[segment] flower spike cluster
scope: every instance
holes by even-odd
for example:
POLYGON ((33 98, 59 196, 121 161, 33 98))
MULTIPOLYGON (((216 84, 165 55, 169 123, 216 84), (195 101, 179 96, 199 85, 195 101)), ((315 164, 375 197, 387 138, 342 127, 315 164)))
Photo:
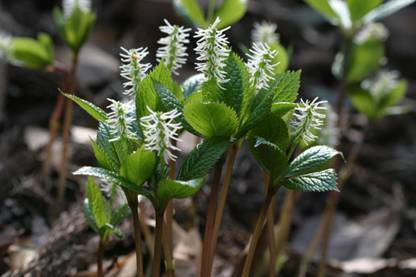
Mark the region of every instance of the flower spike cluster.
POLYGON ((206 29, 198 29, 194 37, 198 39, 195 50, 198 56, 196 66, 196 70, 203 73, 206 80, 216 80, 219 85, 227 82, 224 69, 225 65, 225 61, 229 55, 230 51, 228 47, 228 40, 224 33, 229 27, 219 30, 217 27, 221 21, 218 17, 213 24, 206 29))
POLYGON ((109 127, 111 137, 110 142, 114 142, 120 140, 124 136, 130 139, 137 139, 133 128, 135 123, 134 110, 134 104, 132 101, 124 103, 108 98, 111 103, 107 106, 111 111, 107 115, 107 124, 109 127))
POLYGON ((295 134, 301 138, 306 144, 308 144, 316 140, 318 136, 314 133, 318 131, 324 126, 327 110, 327 101, 318 101, 317 97, 311 101, 307 100, 306 101, 302 100, 295 109, 291 123, 291 126, 295 134))
POLYGON ((122 64, 120 67, 121 71, 120 75, 126 80, 123 84, 125 90, 123 94, 132 96, 137 90, 139 84, 142 79, 146 76, 146 72, 151 68, 151 63, 141 63, 142 61, 149 53, 147 48, 128 49, 121 47, 122 52, 120 54, 122 64))
POLYGON ((274 59, 277 54, 276 50, 271 50, 267 44, 263 43, 254 43, 252 49, 250 49, 250 53, 247 55, 248 57, 247 67, 251 75, 251 81, 253 85, 258 89, 267 88, 269 82, 272 78, 273 72, 277 64, 273 63, 274 59))
POLYGON ((381 23, 376 23, 372 22, 364 26, 357 34, 354 39, 354 40, 357 44, 361 44, 366 42, 371 39, 374 39, 383 41, 387 39, 389 35, 389 32, 385 26, 381 23))
POLYGON ((388 93, 394 88, 395 88, 399 80, 399 74, 397 71, 381 70, 373 79, 369 80, 365 80, 362 84, 363 88, 367 89, 374 97, 379 99, 383 97, 387 93, 388 93))
POLYGON ((11 43, 11 39, 12 39, 10 35, 4 32, 0 31, 0 57, 6 53, 10 47, 11 43))
POLYGON ((182 127, 180 123, 175 123, 175 120, 182 114, 175 109, 168 112, 163 113, 154 111, 148 107, 147 108, 150 114, 141 118, 140 122, 144 136, 145 148, 150 151, 154 151, 158 153, 158 154, 165 153, 167 154, 168 158, 174 161, 177 159, 177 156, 173 154, 173 151, 180 151, 180 149, 174 145, 172 141, 181 141, 178 137, 179 131, 182 127))
POLYGON ((91 11, 91 7, 92 5, 91 0, 63 0, 63 9, 65 17, 68 17, 72 15, 73 11, 77 8, 81 10, 86 12, 91 11))
POLYGON ((259 22, 254 23, 254 28, 252 32, 252 41, 255 43, 266 43, 270 45, 279 41, 279 36, 276 31, 277 30, 277 26, 276 24, 263 21, 264 22, 258 23, 259 22))
POLYGON ((167 36, 160 39, 158 43, 162 45, 157 51, 156 58, 157 56, 158 61, 163 61, 164 63, 173 73, 178 74, 177 70, 181 68, 186 62, 188 54, 186 52, 187 49, 186 44, 190 42, 188 38, 189 36, 190 28, 185 28, 182 26, 172 25, 165 19, 164 21, 166 25, 159 27, 162 33, 168 34, 167 36))

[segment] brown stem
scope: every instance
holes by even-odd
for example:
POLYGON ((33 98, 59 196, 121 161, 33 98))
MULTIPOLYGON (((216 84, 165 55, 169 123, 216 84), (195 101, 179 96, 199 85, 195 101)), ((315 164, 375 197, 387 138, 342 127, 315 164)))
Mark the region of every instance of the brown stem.
POLYGON ((136 273, 136 277, 143 277, 143 267, 142 246, 141 238, 140 223, 138 209, 138 205, 137 196, 135 197, 128 197, 128 201, 130 209, 131 209, 133 222, 133 230, 135 243, 136 259, 136 266, 137 270, 136 273))
POLYGON ((154 252, 152 264, 152 277, 159 277, 160 275, 161 260, 162 240, 163 232, 164 216, 164 212, 156 212, 156 220, 155 235, 154 248, 154 252))
MULTIPOLYGON (((280 218, 278 225, 278 239, 276 244, 277 260, 280 260, 280 258, 284 253, 288 241, 290 230, 292 224, 294 209, 296 200, 300 192, 292 190, 289 190, 286 195, 281 213, 280 218)), ((278 276, 280 269, 280 266, 274 276, 278 276)))
POLYGON ((148 222, 148 218, 145 209, 145 205, 143 201, 142 201, 138 204, 139 212, 140 210, 139 217, 140 225, 142 233, 143 233, 144 239, 151 256, 153 256, 153 250, 154 246, 153 244, 154 240, 153 235, 149 227, 148 222))
POLYGON ((103 240, 100 236, 98 247, 97 254, 97 275, 98 277, 102 277, 104 276, 103 267, 103 260, 104 244, 103 240))
MULTIPOLYGON (((59 180, 58 189, 58 200, 61 205, 64 199, 65 194, 67 173, 68 161, 69 146, 70 138, 70 131, 72 123, 73 106, 73 102, 69 100, 66 101, 63 133, 63 137, 62 142, 63 146, 59 180)), ((68 77, 68 91, 65 93, 75 93, 76 84, 76 80, 75 76, 78 63, 78 53, 74 53, 71 66, 68 77)))
MULTIPOLYGON (((173 233, 172 229, 173 217, 173 206, 172 201, 169 201, 166 208, 164 220, 165 220, 165 226, 163 234, 164 236, 164 241, 163 245, 165 258, 166 268, 166 275, 169 277, 174 277, 175 273, 173 253, 173 233)), ((175 179, 175 161, 169 159, 169 176, 171 179, 175 179)))
MULTIPOLYGON (((268 210, 267 217, 267 234, 268 238, 269 254, 269 277, 274 277, 275 275, 277 253, 276 252, 276 243, 274 231, 275 200, 275 195, 272 200, 272 203, 270 209, 268 210)), ((264 174, 264 185, 265 191, 268 191, 268 187, 270 182, 270 178, 269 174, 265 173, 264 174)))
POLYGON ((268 211, 272 202, 274 195, 275 194, 269 191, 266 196, 265 202, 264 202, 256 223, 255 228, 250 238, 248 252, 245 261, 241 277, 249 277, 250 272, 256 248, 262 232, 266 217, 268 211))
POLYGON ((63 95, 59 94, 55 105, 54 110, 49 121, 49 136, 48 143, 46 149, 46 156, 43 165, 43 166, 42 172, 45 179, 48 175, 50 170, 51 159, 52 155, 52 147, 58 132, 59 126, 59 121, 61 116, 64 109, 65 99, 63 95))
POLYGON ((213 228, 212 239, 210 243, 208 258, 208 269, 206 273, 204 271, 204 276, 210 276, 212 271, 212 267, 214 259, 216 247, 217 246, 219 230, 220 228, 222 219, 224 212, 226 200, 228 193, 229 187, 231 183, 232 174, 235 161, 239 148, 239 144, 233 144, 228 152, 223 184, 221 192, 219 193, 219 197, 216 211, 215 215, 213 228))
POLYGON ((213 233, 213 228, 215 220, 215 215, 217 207, 219 191, 220 191, 222 170, 223 166, 223 158, 216 163, 213 173, 213 178, 212 182, 209 202, 206 220, 205 225, 204 237, 203 242, 202 256, 200 262, 200 277, 210 277, 210 272, 208 272, 212 266, 208 262, 213 233))

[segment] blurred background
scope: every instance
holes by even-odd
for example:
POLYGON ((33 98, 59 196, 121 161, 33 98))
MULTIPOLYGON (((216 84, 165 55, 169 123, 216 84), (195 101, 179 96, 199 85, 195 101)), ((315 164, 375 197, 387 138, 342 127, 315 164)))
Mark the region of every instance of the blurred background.
MULTIPOLYGON (((57 98, 60 74, 25 69, 0 60, 0 274, 22 276, 25 267, 41 276, 86 276, 94 262, 95 236, 84 224, 80 206, 85 184, 71 175, 68 181, 64 213, 59 218, 54 211, 56 188, 53 181, 45 184, 39 176, 42 167, 43 149, 46 145, 48 121, 57 98), (29 263, 36 258, 37 263, 29 263)), ((329 253, 331 261, 328 276, 416 276, 416 14, 415 4, 383 20, 390 34, 385 46, 390 69, 398 70, 409 84, 405 101, 413 109, 407 114, 387 117, 371 125, 351 177, 342 192, 333 230, 329 253)), ((117 98, 122 91, 118 56, 121 45, 127 48, 147 46, 151 50, 147 60, 154 65, 158 39, 161 35, 159 28, 165 18, 175 24, 187 24, 175 13, 171 0, 95 0, 94 5, 97 15, 97 21, 87 44, 82 51, 77 79, 79 95, 102 107, 106 106, 107 97, 117 98)), ((277 24, 281 42, 291 52, 290 69, 302 69, 301 96, 307 98, 319 97, 332 101, 338 84, 331 72, 331 66, 341 40, 339 32, 318 14, 299 0, 250 0, 247 14, 227 32, 234 49, 241 54, 244 47, 250 45, 253 23, 266 20, 277 24)), ((230 276, 232 268, 248 239, 254 221, 264 197, 260 171, 246 150, 242 150, 238 158, 223 223, 216 263, 216 276, 230 276)), ((14 36, 35 37, 38 32, 46 32, 52 36, 57 46, 56 60, 66 63, 70 54, 60 41, 52 16, 52 9, 60 4, 60 0, 0 0, 0 28, 14 36)), ((199 250, 209 190, 209 186, 204 186, 195 201, 196 205, 184 201, 176 203, 176 218, 181 226, 176 228, 175 235, 179 244, 178 276, 195 276, 195 260, 199 250), (194 212, 199 216, 190 224, 189 219, 194 212)), ((313 236, 326 202, 326 193, 302 193, 296 203, 288 254, 281 276, 295 276, 300 258, 313 236)), ((96 123, 76 106, 72 132, 71 171, 94 160, 89 144, 89 137, 93 137, 96 123)), ((124 257, 114 262, 113 276, 130 276, 128 270, 132 251, 132 239, 128 226, 124 226, 127 239, 122 241, 113 240, 106 255, 124 257)), ((193 54, 177 80, 182 81, 193 74, 193 54)), ((53 178, 57 178, 56 170, 60 153, 59 140, 55 145, 53 178)), ((279 211, 286 191, 281 190, 278 196, 277 212, 279 211)), ((363 120, 357 115, 353 122, 359 127, 363 120)), ((347 138, 357 136, 353 128, 347 138)), ((346 139, 344 148, 348 149, 350 141, 346 139)), ((310 270, 317 268, 314 262, 310 270)))

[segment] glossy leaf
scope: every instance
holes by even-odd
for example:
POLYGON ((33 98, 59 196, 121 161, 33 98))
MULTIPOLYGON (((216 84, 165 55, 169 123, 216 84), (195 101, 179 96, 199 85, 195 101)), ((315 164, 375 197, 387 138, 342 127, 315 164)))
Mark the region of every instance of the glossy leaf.
POLYGON ((289 189, 314 192, 331 191, 338 191, 337 184, 337 175, 333 169, 327 169, 325 170, 311 173, 292 178, 287 179, 284 185, 289 189))
POLYGON ((151 177, 155 169, 156 163, 156 155, 154 152, 146 150, 143 145, 139 149, 128 156, 126 160, 122 164, 120 170, 120 175, 125 178, 130 182, 140 187, 145 181, 151 177))
POLYGON ((382 0, 364 0, 366 1, 360 0, 349 0, 347 1, 348 7, 351 15, 351 19, 354 23, 360 20, 367 14, 382 3, 384 1, 382 0))
POLYGON ((190 77, 183 82, 182 87, 184 94, 184 95, 186 98, 190 96, 194 93, 200 90, 202 83, 205 81, 204 74, 200 73, 202 74, 197 74, 190 77))
POLYGON ((186 120, 194 129, 206 138, 230 138, 237 128, 237 116, 234 110, 222 103, 213 103, 191 102, 184 107, 183 113, 186 120))
POLYGON ((337 155, 342 155, 340 152, 332 148, 325 146, 320 145, 318 146, 314 146, 304 151, 291 162, 285 177, 294 177, 315 172, 320 171, 328 167, 330 163, 331 159, 337 155))
POLYGON ((296 71, 287 71, 281 74, 277 75, 276 80, 276 84, 274 88, 274 95, 273 102, 293 102, 297 99, 300 86, 300 82, 301 72, 300 70, 296 71))
POLYGON ((94 220, 99 230, 109 221, 110 217, 109 211, 106 206, 104 198, 101 191, 99 187, 90 176, 88 179, 87 186, 87 190, 86 192, 88 200, 89 206, 91 210, 94 217, 94 220))

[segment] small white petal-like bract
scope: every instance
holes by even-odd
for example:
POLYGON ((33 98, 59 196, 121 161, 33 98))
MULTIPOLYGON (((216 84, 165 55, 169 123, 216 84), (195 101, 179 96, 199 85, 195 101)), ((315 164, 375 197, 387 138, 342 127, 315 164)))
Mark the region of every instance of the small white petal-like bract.
POLYGON ((124 136, 130 139, 138 139, 134 132, 135 116, 134 103, 131 101, 124 103, 108 98, 111 104, 106 107, 110 109, 110 111, 107 115, 107 124, 109 128, 111 138, 109 142, 114 142, 119 140, 124 136))
POLYGON ((186 46, 189 42, 188 36, 189 37, 190 28, 185 28, 182 26, 172 25, 165 19, 164 21, 166 25, 159 27, 162 33, 166 34, 168 36, 159 39, 158 43, 163 46, 158 48, 156 56, 159 61, 163 61, 167 68, 171 69, 173 73, 178 74, 177 70, 179 69, 186 63, 188 54, 186 53, 187 48, 186 46))
POLYGON ((0 57, 6 54, 6 53, 10 47, 12 38, 10 35, 2 31, 0 31, 0 57))
POLYGON ((77 8, 79 8, 81 10, 86 12, 91 11, 91 9, 92 5, 91 0, 63 0, 63 4, 62 4, 65 17, 68 17, 72 15, 73 11, 77 8))
POLYGON ((315 133, 320 130, 324 125, 327 113, 327 101, 320 101, 317 97, 311 101, 307 100, 301 100, 301 102, 297 104, 292 119, 290 123, 292 130, 295 134, 300 136, 303 141, 307 144, 309 144, 317 139, 317 135, 315 133))
POLYGON ((371 22, 364 26, 357 34, 354 39, 354 43, 360 44, 364 43, 371 39, 374 39, 383 41, 387 39, 389 35, 389 32, 385 26, 381 23, 371 22))
POLYGON ((399 72, 392 70, 391 71, 387 70, 380 70, 376 75, 374 78, 363 81, 362 86, 362 87, 370 92, 376 99, 380 99, 388 93, 397 86, 397 84, 399 81, 399 72))
POLYGON ((221 21, 218 17, 213 24, 206 29, 198 29, 194 37, 198 39, 195 51, 198 55, 196 65, 196 70, 204 74, 206 80, 215 80, 220 85, 227 82, 224 69, 225 65, 225 60, 229 57, 230 50, 228 47, 228 40, 224 33, 229 27, 219 30, 217 27, 221 21))
POLYGON ((254 86, 258 89, 267 88, 269 83, 272 78, 276 63, 274 63, 274 59, 277 54, 275 50, 270 49, 268 45, 264 43, 253 43, 253 46, 248 54, 248 59, 247 66, 251 76, 251 81, 254 86))
POLYGON ((149 115, 141 118, 140 122, 144 136, 144 140, 145 148, 150 151, 154 151, 159 154, 166 153, 169 159, 176 160, 177 156, 173 154, 173 151, 180 151, 180 149, 174 145, 173 141, 180 141, 179 137, 179 131, 182 127, 180 123, 175 123, 175 120, 182 114, 175 109, 164 113, 160 112, 156 112, 148 107, 149 115))
POLYGON ((151 67, 151 63, 142 63, 142 60, 149 54, 148 49, 143 47, 134 49, 128 49, 121 47, 122 52, 120 54, 122 64, 120 67, 121 72, 120 75, 126 80, 123 84, 124 90, 124 94, 130 96, 135 94, 138 88, 140 81, 145 77, 147 72, 151 67))
POLYGON ((252 33, 252 39, 253 43, 265 43, 270 45, 279 41, 279 36, 277 32, 277 25, 275 24, 264 21, 260 23, 258 22, 254 23, 254 27, 252 33))

